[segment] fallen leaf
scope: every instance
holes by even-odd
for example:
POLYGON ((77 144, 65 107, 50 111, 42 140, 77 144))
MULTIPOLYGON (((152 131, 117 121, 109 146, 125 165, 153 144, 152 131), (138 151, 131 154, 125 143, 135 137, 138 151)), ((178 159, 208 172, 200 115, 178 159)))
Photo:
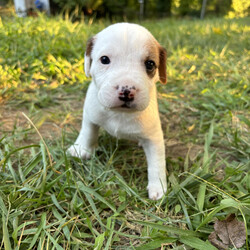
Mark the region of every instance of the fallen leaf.
POLYGON ((237 248, 240 248, 245 244, 246 238, 245 226, 243 221, 239 221, 236 219, 234 214, 233 214, 234 216, 232 220, 227 223, 227 226, 229 234, 230 239, 233 246, 237 248))
POLYGON ((208 239, 213 245, 219 249, 226 249, 230 246, 232 246, 238 248, 242 247, 245 243, 246 239, 246 234, 245 229, 244 222, 239 221, 235 218, 235 214, 230 214, 226 219, 221 221, 217 220, 214 225, 214 231, 210 234, 208 239), (217 239, 219 238, 220 240, 217 239))
POLYGON ((223 243, 219 240, 217 239, 217 235, 215 231, 214 231, 209 235, 208 239, 211 243, 213 245, 217 248, 220 249, 227 249, 228 247, 229 246, 223 243))

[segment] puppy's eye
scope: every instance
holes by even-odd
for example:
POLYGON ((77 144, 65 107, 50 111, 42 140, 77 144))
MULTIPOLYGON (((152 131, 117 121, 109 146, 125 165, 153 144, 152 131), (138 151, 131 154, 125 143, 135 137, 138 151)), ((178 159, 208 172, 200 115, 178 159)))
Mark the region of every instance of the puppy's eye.
POLYGON ((146 70, 150 72, 154 70, 156 67, 156 66, 155 62, 151 60, 146 60, 148 61, 145 61, 146 70))
POLYGON ((102 56, 100 59, 101 63, 104 64, 110 64, 110 60, 109 57, 105 56, 102 56))

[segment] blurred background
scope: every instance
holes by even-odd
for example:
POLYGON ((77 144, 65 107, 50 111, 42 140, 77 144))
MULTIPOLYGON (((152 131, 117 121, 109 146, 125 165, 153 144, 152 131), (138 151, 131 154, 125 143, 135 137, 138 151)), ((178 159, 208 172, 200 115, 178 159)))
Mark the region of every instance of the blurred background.
POLYGON ((44 11, 52 15, 59 15, 57 14, 69 15, 72 17, 73 21, 87 17, 99 19, 102 18, 106 18, 113 22, 115 21, 159 18, 172 17, 179 17, 204 18, 204 16, 224 16, 232 18, 237 17, 244 17, 249 15, 250 11, 250 0, 121 0, 117 1, 109 0, 0 0, 0 14, 4 12, 9 13, 13 12, 15 6, 19 16, 34 15, 36 11, 44 11))

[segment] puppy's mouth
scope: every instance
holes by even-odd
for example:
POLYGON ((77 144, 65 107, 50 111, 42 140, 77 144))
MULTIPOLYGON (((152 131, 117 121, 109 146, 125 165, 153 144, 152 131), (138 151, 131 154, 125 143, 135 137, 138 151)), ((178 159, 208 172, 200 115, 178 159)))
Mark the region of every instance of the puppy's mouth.
MULTIPOLYGON (((122 108, 129 109, 133 108, 131 106, 131 102, 123 102, 125 103, 120 106, 122 108)), ((135 106, 134 104, 133 106, 135 106)))
POLYGON ((138 110, 137 109, 137 108, 136 104, 129 102, 124 102, 122 105, 114 107, 112 107, 109 109, 116 111, 114 110, 118 111, 131 112, 138 110))

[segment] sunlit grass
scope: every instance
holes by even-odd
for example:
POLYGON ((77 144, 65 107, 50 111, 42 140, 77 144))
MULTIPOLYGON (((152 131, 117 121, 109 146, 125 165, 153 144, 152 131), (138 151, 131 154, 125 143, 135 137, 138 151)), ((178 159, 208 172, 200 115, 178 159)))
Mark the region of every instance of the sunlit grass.
POLYGON ((213 221, 225 218, 229 213, 234 213, 249 226, 249 192, 250 188, 249 163, 250 148, 249 141, 249 25, 249 18, 234 20, 215 19, 202 21, 194 20, 176 20, 146 21, 141 24, 148 28, 168 51, 168 84, 164 86, 159 84, 159 106, 164 134, 166 139, 168 179, 168 193, 161 201, 153 202, 148 199, 146 188, 147 183, 146 162, 142 149, 138 148, 137 144, 125 141, 118 141, 102 131, 99 140, 99 147, 90 161, 69 158, 64 152, 76 137, 81 123, 82 104, 89 81, 84 75, 84 52, 87 39, 109 24, 105 21, 100 21, 90 25, 89 22, 72 23, 59 17, 49 18, 41 16, 37 18, 3 18, 0 27, 0 215, 0 248, 11 246, 14 249, 111 249, 156 249, 162 246, 183 249, 189 247, 193 249, 215 249, 206 241, 213 228, 213 221), (25 113, 33 121, 34 127, 21 113, 25 113), (44 141, 42 141, 34 126, 38 129, 44 141))

